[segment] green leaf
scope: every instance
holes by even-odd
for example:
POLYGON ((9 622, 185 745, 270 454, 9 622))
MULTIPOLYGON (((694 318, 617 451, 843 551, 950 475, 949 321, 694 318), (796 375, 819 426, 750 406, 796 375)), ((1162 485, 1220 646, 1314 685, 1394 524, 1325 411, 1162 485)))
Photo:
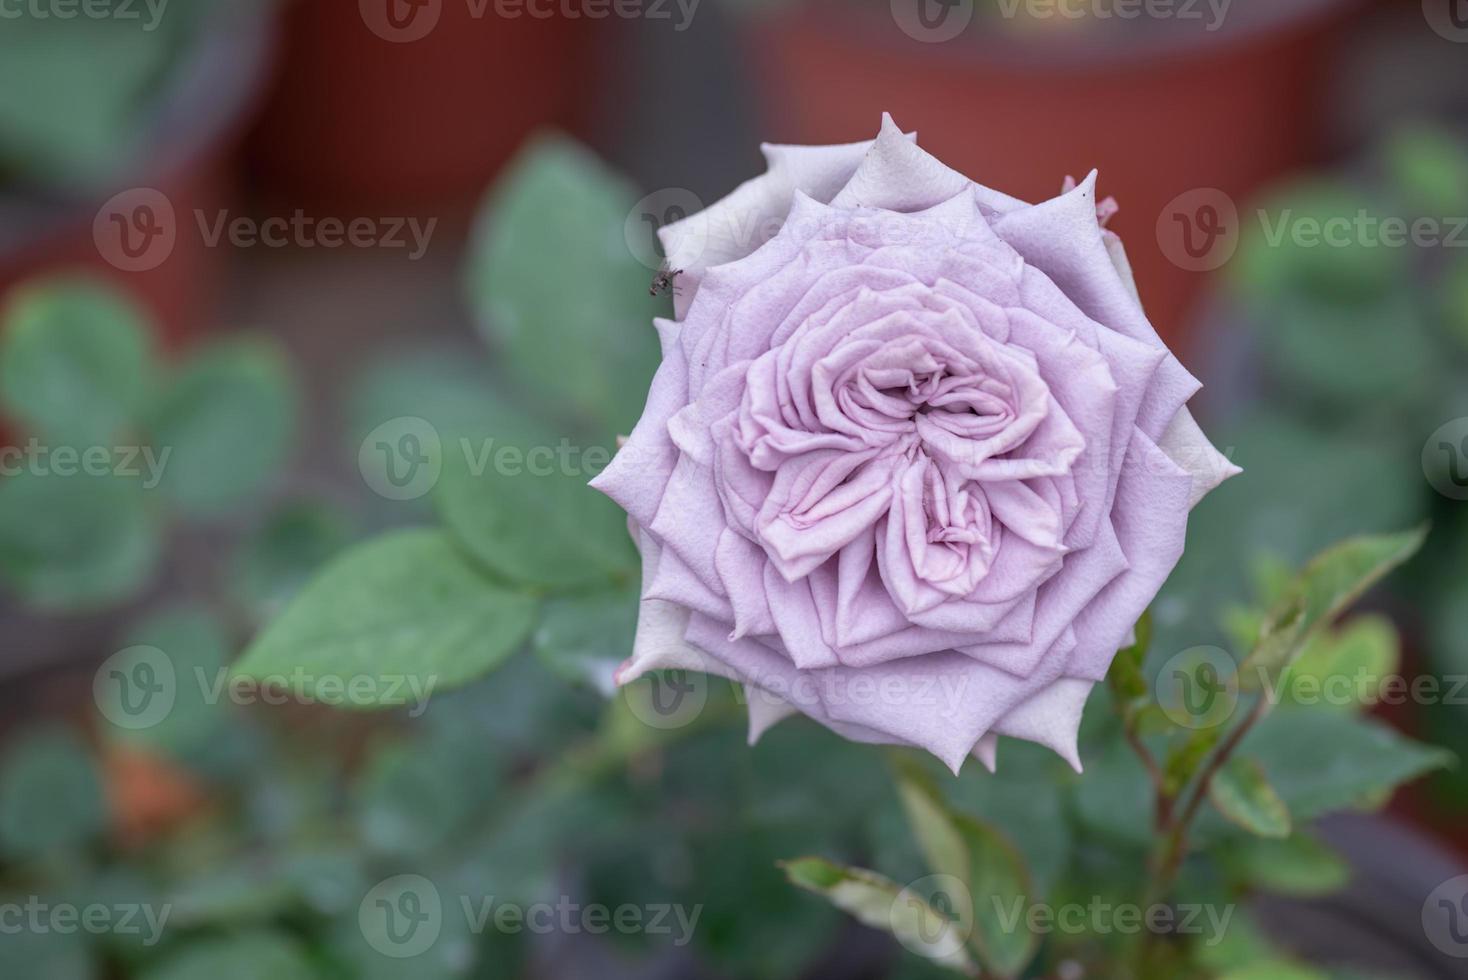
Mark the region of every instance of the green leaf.
POLYGON ((1254 964, 1225 973, 1219 980, 1329 980, 1329 976, 1321 971, 1285 960, 1279 959, 1254 964))
POLYGON ((352 522, 337 509, 319 501, 297 501, 282 506, 270 514, 261 528, 244 543, 235 555, 232 572, 233 590, 262 622, 277 614, 323 564, 346 546, 356 534, 352 522))
POLYGON ((931 872, 958 880, 966 894, 963 898, 972 912, 973 940, 981 961, 992 970, 1007 976, 1017 975, 1033 959, 1040 937, 1028 930, 1004 921, 1004 910, 1022 908, 1025 902, 1033 900, 1034 889, 1031 875, 1017 849, 996 829, 965 814, 956 813, 949 808, 930 779, 913 765, 903 764, 899 766, 898 793, 931 872))
POLYGON ((1283 840, 1243 838, 1222 853, 1223 864, 1231 876, 1241 880, 1247 886, 1282 895, 1302 897, 1317 897, 1332 893, 1347 885, 1351 875, 1350 866, 1333 850, 1315 838, 1298 831, 1283 840))
POLYGON ((1468 204, 1468 152, 1461 140, 1445 130, 1419 124, 1405 127, 1392 136, 1386 147, 1386 159, 1392 181, 1407 203, 1421 214, 1444 218, 1464 214, 1468 204))
POLYGON ((476 807, 486 801, 485 788, 492 788, 493 774, 474 772, 473 757, 461 752, 425 752, 425 746, 413 744, 394 744, 374 753, 356 788, 356 817, 363 840, 375 853, 413 855, 430 853, 468 825, 476 807))
POLYGON ((661 305, 647 294, 651 271, 640 264, 625 241, 624 224, 638 197, 628 184, 607 170, 586 150, 563 137, 543 137, 526 148, 494 189, 475 232, 468 272, 468 291, 483 335, 505 352, 517 376, 533 391, 544 393, 549 404, 573 407, 605 432, 626 432, 638 416, 658 360, 658 342, 651 322, 661 305))
POLYGON ((75 734, 61 728, 48 728, 26 734, 12 741, 0 762, 0 850, 13 858, 30 858, 86 846, 105 830, 106 813, 101 782, 89 750, 75 734))
POLYGON ((1214 775, 1208 788, 1210 799, 1218 810, 1229 820, 1252 833, 1265 838, 1283 838, 1290 835, 1291 821, 1289 809, 1274 790, 1258 764, 1248 759, 1236 757, 1232 759, 1214 775))
POLYGON ((1193 731, 1170 752, 1163 766, 1164 787, 1169 795, 1176 796, 1187 786, 1218 743, 1224 730, 1222 725, 1215 725, 1193 731))
POLYGON ((352 548, 330 563, 256 640, 233 669, 236 677, 264 681, 276 679, 300 695, 348 707, 421 707, 431 693, 457 686, 486 674, 517 649, 529 632, 536 612, 533 598, 503 589, 486 580, 440 531, 408 530, 390 533, 352 548))
POLYGON ((282 934, 261 931, 241 933, 223 938, 198 940, 171 953, 141 974, 141 980, 197 980, 206 976, 212 980, 314 980, 318 975, 306 951, 297 941, 282 934))
POLYGON ((136 418, 151 382, 153 353, 150 328, 143 315, 126 297, 110 288, 83 280, 58 280, 17 290, 6 309, 0 327, 0 404, 33 435, 54 448, 65 445, 82 452, 91 447, 111 447, 136 418))
POLYGON ((571 443, 549 434, 527 435, 535 423, 523 418, 507 426, 507 436, 474 444, 465 452, 447 451, 434 498, 445 526, 481 564, 503 580, 550 589, 568 589, 625 582, 631 579, 637 561, 622 510, 608 498, 586 484, 595 473, 585 468, 585 454, 557 451, 571 443))
POLYGON ((17 172, 29 183, 63 189, 98 185, 104 180, 120 181, 119 168, 132 162, 143 133, 150 129, 149 97, 183 46, 172 43, 170 26, 180 11, 173 9, 149 30, 150 14, 134 20, 116 16, 56 17, 37 7, 39 16, 6 17, 6 31, 0 38, 0 173, 17 172))
POLYGON ((273 343, 257 337, 219 342, 195 353, 181 365, 165 390, 148 412, 148 425, 154 447, 168 455, 161 487, 186 513, 216 517, 258 494, 285 462, 295 431, 298 396, 285 354, 273 343))
POLYGON ((965 949, 960 925, 937 911, 922 897, 873 872, 839 865, 818 857, 806 857, 780 863, 790 882, 801 888, 820 895, 867 926, 891 933, 909 950, 946 968, 967 976, 977 976, 978 972, 965 949))
POLYGON ((206 772, 222 760, 221 746, 231 719, 223 693, 232 643, 222 623, 204 606, 182 604, 154 613, 129 629, 123 648, 102 666, 93 689, 102 717, 98 728, 105 737, 127 744, 140 745, 160 755, 206 772))
POLYGON ((8 932, 0 944, 0 975, 28 980, 92 980, 102 976, 102 971, 84 942, 75 936, 55 931, 23 930, 8 932))
POLYGON ((639 593, 633 588, 583 596, 551 599, 544 604, 541 622, 533 634, 533 650, 550 668, 566 679, 605 688, 610 683, 611 673, 620 662, 631 655, 639 609, 639 593))
POLYGON ((1400 664, 1400 638, 1393 623, 1384 616, 1363 615, 1336 629, 1321 633, 1305 648, 1288 672, 1284 682, 1285 703, 1357 711, 1378 701, 1388 680, 1397 676, 1400 664))
POLYGON ((1119 651, 1108 672, 1107 679, 1116 697, 1117 704, 1125 709, 1148 696, 1150 689, 1143 672, 1143 667, 1151 641, 1152 631, 1151 613, 1143 613, 1135 628, 1135 642, 1130 646, 1119 651))
POLYGON ((1309 563, 1264 620, 1259 644, 1242 665, 1242 683, 1247 691, 1273 685, 1315 635, 1382 578, 1415 554, 1426 538, 1426 527, 1406 532, 1353 538, 1328 549, 1309 563))
POLYGON ((139 479, 116 475, 42 475, 28 468, 0 480, 0 579, 26 603, 42 610, 81 611, 104 607, 130 598, 149 585, 160 557, 161 531, 139 479))
POLYGON ((1413 741, 1376 721, 1341 712, 1290 711, 1273 713, 1245 737, 1239 752, 1260 761, 1268 779, 1296 821, 1302 824, 1330 812, 1372 800, 1406 782, 1454 762, 1453 754, 1445 750, 1413 741))

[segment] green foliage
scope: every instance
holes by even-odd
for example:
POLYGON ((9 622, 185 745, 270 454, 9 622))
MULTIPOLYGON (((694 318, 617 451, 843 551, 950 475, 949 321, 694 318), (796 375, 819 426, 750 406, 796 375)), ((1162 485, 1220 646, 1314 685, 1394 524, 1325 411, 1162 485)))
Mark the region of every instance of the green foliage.
POLYGON ((484 337, 505 355, 528 389, 554 405, 573 407, 601 433, 626 432, 638 416, 659 354, 651 322, 661 306, 647 294, 651 272, 639 263, 625 242, 624 223, 637 194, 582 148, 560 137, 543 137, 522 151, 488 199, 475 235, 467 286, 484 337))
POLYGON ((298 943, 284 935, 271 933, 243 933, 231 937, 197 942, 169 955, 163 962, 143 973, 142 980, 195 980, 205 976, 217 980, 314 980, 318 975, 306 952, 298 943))
POLYGON ((1275 605, 1262 623, 1259 643, 1242 666, 1244 686, 1273 683, 1293 663, 1319 631, 1383 577, 1418 551, 1427 537, 1425 528, 1397 534, 1358 537, 1336 546, 1314 559, 1275 605))
POLYGON ((907 947, 922 956, 963 975, 977 975, 977 971, 960 938, 956 938, 957 925, 935 909, 922 897, 873 872, 838 865, 820 858, 808 857, 785 862, 781 865, 792 884, 825 897, 834 905, 866 925, 889 931, 907 947))
POLYGON ((48 611, 81 611, 118 604, 140 594, 151 582, 162 551, 164 525, 175 509, 184 517, 225 517, 264 492, 282 464, 294 430, 298 396, 281 351, 265 340, 224 342, 196 351, 177 366, 159 364, 152 340, 154 328, 139 308, 113 288, 92 281, 63 279, 23 287, 9 300, 0 327, 0 401, 16 443, 6 450, 7 475, 0 479, 0 581, 27 604, 48 611))
POLYGON ((170 452, 160 489, 186 514, 215 517, 254 498, 284 463, 292 440, 298 400, 295 383, 282 352, 272 344, 258 340, 223 341, 197 350, 178 366, 160 397, 149 408, 146 423, 154 444, 170 452))
POLYGON ((159 517, 149 505, 140 478, 81 472, 63 475, 26 468, 0 479, 0 580, 26 603, 45 611, 82 611, 110 605, 134 596, 152 577, 161 555, 159 517))
MULTIPOLYGON (((585 486, 593 473, 584 472, 577 456, 556 457, 557 440, 546 435, 538 437, 511 437, 481 444, 477 452, 447 452, 435 499, 445 527, 484 566, 504 580, 531 587, 567 589, 608 584, 634 576, 636 556, 628 536, 625 514, 609 499, 585 486)), ((528 425, 510 429, 523 432, 528 425)))
POLYGON ((24 859, 37 858, 87 846, 102 834, 106 817, 100 779, 85 745, 74 735, 63 729, 43 729, 12 741, 0 762, 0 848, 8 857, 24 859))
POLYGON ((412 706, 435 691, 453 688, 481 676, 516 650, 531 630, 535 609, 533 598, 495 586, 439 531, 397 531, 356 547, 333 560, 284 613, 257 638, 234 667, 236 677, 283 683, 299 694, 359 708, 412 706))
POLYGON ((1034 894, 1034 882, 1021 854, 999 830, 974 817, 953 811, 942 798, 938 789, 925 775, 904 764, 899 774, 899 792, 910 822, 931 872, 957 881, 957 894, 947 896, 958 905, 959 923, 972 923, 972 943, 980 961, 989 969, 1005 976, 1017 975, 1035 955, 1039 937, 1026 929, 1018 929, 1003 922, 1003 910, 1021 908, 1034 894))
POLYGON ((1235 757, 1228 762, 1212 779, 1209 786, 1209 796, 1216 807, 1227 819, 1253 834, 1268 838, 1287 838, 1291 831, 1290 810, 1269 783, 1258 763, 1248 759, 1235 757))
POLYGON ((264 622, 280 611, 319 567, 349 544, 354 535, 353 523, 348 517, 321 501, 301 500, 287 503, 273 511, 254 535, 242 543, 232 562, 231 589, 256 621, 264 622))
POLYGON ((96 187, 136 160, 146 148, 141 142, 163 85, 196 35, 202 16, 212 5, 211 0, 176 0, 156 8, 112 0, 108 16, 63 16, 55 9, 19 6, 6 19, 6 31, 0 37, 0 186, 15 178, 21 183, 64 188, 96 187))
POLYGON ((0 327, 0 406, 39 439, 80 447, 109 446, 136 420, 152 382, 153 361, 152 338, 146 318, 133 303, 116 292, 91 282, 61 280, 17 290, 8 300, 0 327))

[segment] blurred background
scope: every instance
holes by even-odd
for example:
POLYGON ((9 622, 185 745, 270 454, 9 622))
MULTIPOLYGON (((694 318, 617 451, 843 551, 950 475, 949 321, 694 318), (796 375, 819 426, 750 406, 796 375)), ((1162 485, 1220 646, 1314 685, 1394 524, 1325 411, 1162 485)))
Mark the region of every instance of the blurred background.
MULTIPOLYGON (((1016 196, 1039 201, 1097 167, 1153 321, 1205 388, 1195 405, 1214 441, 1246 470, 1195 512, 1188 555, 1156 608, 1162 649, 1230 643, 1230 615, 1275 576, 1341 536, 1433 522, 1427 550, 1372 601, 1395 628, 1363 636, 1355 656, 1437 684, 1374 709, 1399 730, 1461 753, 1468 747, 1468 4, 1457 0, 140 0, 0 1, 0 894, 111 908, 167 901, 173 919, 158 943, 114 929, 0 935, 0 976, 39 979, 402 976, 357 920, 372 883, 430 866, 468 895, 593 895, 609 905, 676 893, 705 905, 693 944, 658 937, 446 935, 411 967, 415 976, 885 976, 903 968, 887 948, 765 873, 775 859, 837 839, 882 842, 892 815, 855 748, 799 726, 744 751, 742 722, 728 719, 610 779, 564 779, 559 759, 602 765, 605 664, 626 653, 631 607, 622 597, 537 632, 492 684, 436 697, 431 711, 364 714, 182 685, 167 717, 132 725, 106 688, 121 651, 162 649, 180 675, 214 678, 324 561, 373 530, 431 519, 431 504, 371 456, 404 418, 426 419, 443 435, 493 419, 500 403, 544 399, 546 424, 605 446, 636 417, 655 356, 650 331, 626 349, 599 350, 603 390, 585 406, 526 364, 604 315, 641 323, 662 308, 644 294, 660 260, 651 232, 763 171, 759 142, 848 142, 872 137, 885 110, 951 167, 1016 196)), ((1423 955, 1418 900, 1468 853, 1468 779, 1460 769, 1409 787, 1381 816, 1329 832, 1356 872, 1353 899, 1277 907, 1301 948, 1360 922, 1368 956, 1413 976, 1463 976, 1423 955)))

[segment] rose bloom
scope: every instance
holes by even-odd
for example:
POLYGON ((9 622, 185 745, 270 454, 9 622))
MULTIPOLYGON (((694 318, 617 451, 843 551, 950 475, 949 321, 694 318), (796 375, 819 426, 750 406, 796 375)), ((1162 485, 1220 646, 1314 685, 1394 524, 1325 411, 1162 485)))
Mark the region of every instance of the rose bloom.
POLYGON ((1032 206, 980 185, 941 164, 886 118, 874 141, 832 146, 764 146, 768 170, 711 207, 661 230, 667 261, 677 276, 676 320, 657 320, 663 356, 638 425, 594 486, 625 508, 643 559, 642 595, 634 651, 616 675, 623 685, 653 670, 687 668, 745 684, 754 740, 772 724, 799 711, 851 740, 923 747, 956 771, 971 752, 993 769, 998 735, 1046 744, 1078 768, 1077 730, 1087 697, 1182 554, 1189 509, 1236 469, 1211 446, 1184 405, 1200 385, 1167 350, 1143 313, 1119 239, 1101 226, 1093 174, 1052 200, 1032 206))

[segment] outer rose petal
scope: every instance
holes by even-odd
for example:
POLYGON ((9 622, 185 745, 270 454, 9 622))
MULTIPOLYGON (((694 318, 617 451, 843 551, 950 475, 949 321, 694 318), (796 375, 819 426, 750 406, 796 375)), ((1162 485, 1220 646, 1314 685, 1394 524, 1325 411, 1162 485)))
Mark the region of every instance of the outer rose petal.
MULTIPOLYGON (((799 711, 850 740, 923 746, 955 769, 972 753, 992 769, 1000 734, 1045 744, 1079 768, 1076 733, 1087 696, 1180 556, 1189 508, 1236 469, 1207 441, 1184 405, 1200 386, 1166 349, 1143 314, 1120 240, 1097 223, 1096 175, 1035 206, 976 184, 932 158, 886 116, 875 141, 828 147, 764 146, 768 170, 707 210, 662 230, 669 265, 683 270, 677 325, 661 324, 665 360, 632 441, 597 483, 643 523, 644 589, 636 646, 618 681, 666 667, 703 670, 747 684, 753 742, 766 728, 799 711), (824 440, 833 477, 846 473, 840 453, 862 451, 821 435, 834 429, 870 448, 887 438, 876 415, 865 418, 866 429, 844 427, 831 397, 788 382, 811 374, 813 361, 764 358, 810 323, 832 335, 859 331, 880 308, 879 294, 896 304, 948 302, 967 328, 1032 354, 1055 398, 1034 441, 1040 463, 1020 465, 1002 455, 964 477, 995 488, 989 502, 1001 543, 1026 528, 1036 563, 1026 574, 1000 574, 1007 552, 976 551, 993 573, 973 576, 942 554, 927 555, 914 491, 908 490, 908 560, 946 584, 980 583, 969 596, 913 593, 899 610, 885 590, 874 523, 898 518, 836 509, 869 497, 858 484, 777 481, 779 472, 800 473, 814 444, 824 440), (845 683, 909 685, 930 678, 951 685, 947 705, 870 703, 836 692, 845 683), (783 494, 801 524, 771 559, 760 542, 771 500, 783 494), (764 363, 759 425, 734 418, 750 363, 764 363), (930 231, 923 242, 889 242, 883 233, 906 222, 930 231), (1075 419, 1075 450, 1045 455, 1070 437, 1055 426, 1067 415, 1075 419), (1011 596, 1000 584, 1035 582, 1011 596), (878 218, 871 228, 851 216, 878 218), (757 448, 761 430, 775 435, 757 448)), ((942 514, 959 490, 931 501, 942 513, 932 532, 972 544, 970 526, 942 514)), ((862 406, 874 405, 886 383, 864 389, 862 406)))

